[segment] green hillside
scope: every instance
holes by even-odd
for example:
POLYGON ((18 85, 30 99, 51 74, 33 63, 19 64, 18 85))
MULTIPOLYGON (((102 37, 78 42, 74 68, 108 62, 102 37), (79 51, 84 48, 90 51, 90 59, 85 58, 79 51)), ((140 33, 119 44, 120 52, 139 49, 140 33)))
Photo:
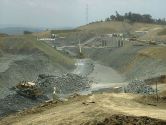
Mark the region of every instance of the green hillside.
POLYGON ((166 40, 166 32, 165 34, 166 25, 149 24, 145 23, 130 23, 118 21, 110 21, 108 22, 99 22, 93 23, 83 26, 78 27, 78 30, 93 32, 99 34, 116 33, 120 32, 121 33, 126 33, 126 32, 130 33, 134 33, 136 31, 147 31, 147 33, 139 38, 143 39, 162 40, 166 40))
POLYGON ((36 53, 38 52, 43 54, 47 56, 53 63, 67 65, 73 65, 74 63, 75 62, 71 59, 65 56, 57 51, 56 50, 45 43, 40 41, 37 41, 35 37, 31 36, 13 36, 11 37, 6 37, 0 38, 0 49, 3 53, 20 54, 31 54, 36 53))

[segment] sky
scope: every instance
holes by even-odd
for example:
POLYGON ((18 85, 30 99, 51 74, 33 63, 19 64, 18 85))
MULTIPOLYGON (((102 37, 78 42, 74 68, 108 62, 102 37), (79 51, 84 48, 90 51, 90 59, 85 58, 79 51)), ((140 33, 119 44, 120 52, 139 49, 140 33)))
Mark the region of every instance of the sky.
POLYGON ((132 12, 144 14, 150 14, 155 18, 165 18, 166 16, 166 0, 0 0, 0 27, 5 27, 3 26, 11 27, 9 26, 30 27, 39 27, 54 28, 77 27, 86 24, 87 20, 86 16, 87 11, 86 7, 88 3, 88 12, 89 22, 95 21, 103 19, 103 20, 113 14, 117 11, 121 14, 123 14, 130 11, 132 12))

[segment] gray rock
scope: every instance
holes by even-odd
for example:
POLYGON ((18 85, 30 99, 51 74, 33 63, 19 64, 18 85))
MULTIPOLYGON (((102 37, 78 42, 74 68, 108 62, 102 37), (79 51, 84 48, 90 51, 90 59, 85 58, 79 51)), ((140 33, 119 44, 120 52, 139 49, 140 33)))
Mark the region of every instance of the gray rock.
POLYGON ((68 74, 64 74, 55 76, 43 75, 39 75, 39 76, 37 80, 37 85, 42 89, 45 94, 52 94, 53 92, 53 88, 56 87, 57 92, 60 94, 69 94, 80 91, 83 91, 89 88, 90 88, 91 84, 90 86, 90 81, 85 77, 70 73, 66 73, 68 74))
POLYGON ((127 93, 131 93, 146 94, 154 94, 155 92, 155 91, 151 86, 147 85, 144 81, 140 80, 132 80, 134 81, 130 81, 132 82, 130 83, 126 86, 124 91, 127 93))

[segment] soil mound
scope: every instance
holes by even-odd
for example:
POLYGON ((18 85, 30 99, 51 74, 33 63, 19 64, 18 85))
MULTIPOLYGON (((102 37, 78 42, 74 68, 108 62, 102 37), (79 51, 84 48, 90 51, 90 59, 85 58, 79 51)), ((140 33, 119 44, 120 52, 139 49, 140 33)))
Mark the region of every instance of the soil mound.
POLYGON ((104 118, 106 119, 104 121, 95 123, 96 122, 90 123, 85 124, 87 125, 165 125, 166 123, 166 121, 158 120, 160 119, 155 119, 147 117, 142 116, 140 117, 131 116, 119 115, 114 115, 108 118, 104 118))

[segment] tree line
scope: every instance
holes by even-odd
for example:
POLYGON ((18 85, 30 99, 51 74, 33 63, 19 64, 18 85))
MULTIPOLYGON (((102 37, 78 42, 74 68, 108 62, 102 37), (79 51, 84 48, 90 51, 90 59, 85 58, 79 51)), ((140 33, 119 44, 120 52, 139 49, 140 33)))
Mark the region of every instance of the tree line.
POLYGON ((158 19, 151 18, 153 17, 149 14, 145 14, 141 15, 143 14, 134 13, 130 12, 126 13, 123 15, 119 14, 116 10, 116 14, 115 15, 111 15, 111 16, 105 19, 105 21, 126 21, 130 23, 140 22, 143 23, 149 23, 160 24, 164 25, 166 24, 166 20, 165 18, 161 19, 160 18, 158 19))

